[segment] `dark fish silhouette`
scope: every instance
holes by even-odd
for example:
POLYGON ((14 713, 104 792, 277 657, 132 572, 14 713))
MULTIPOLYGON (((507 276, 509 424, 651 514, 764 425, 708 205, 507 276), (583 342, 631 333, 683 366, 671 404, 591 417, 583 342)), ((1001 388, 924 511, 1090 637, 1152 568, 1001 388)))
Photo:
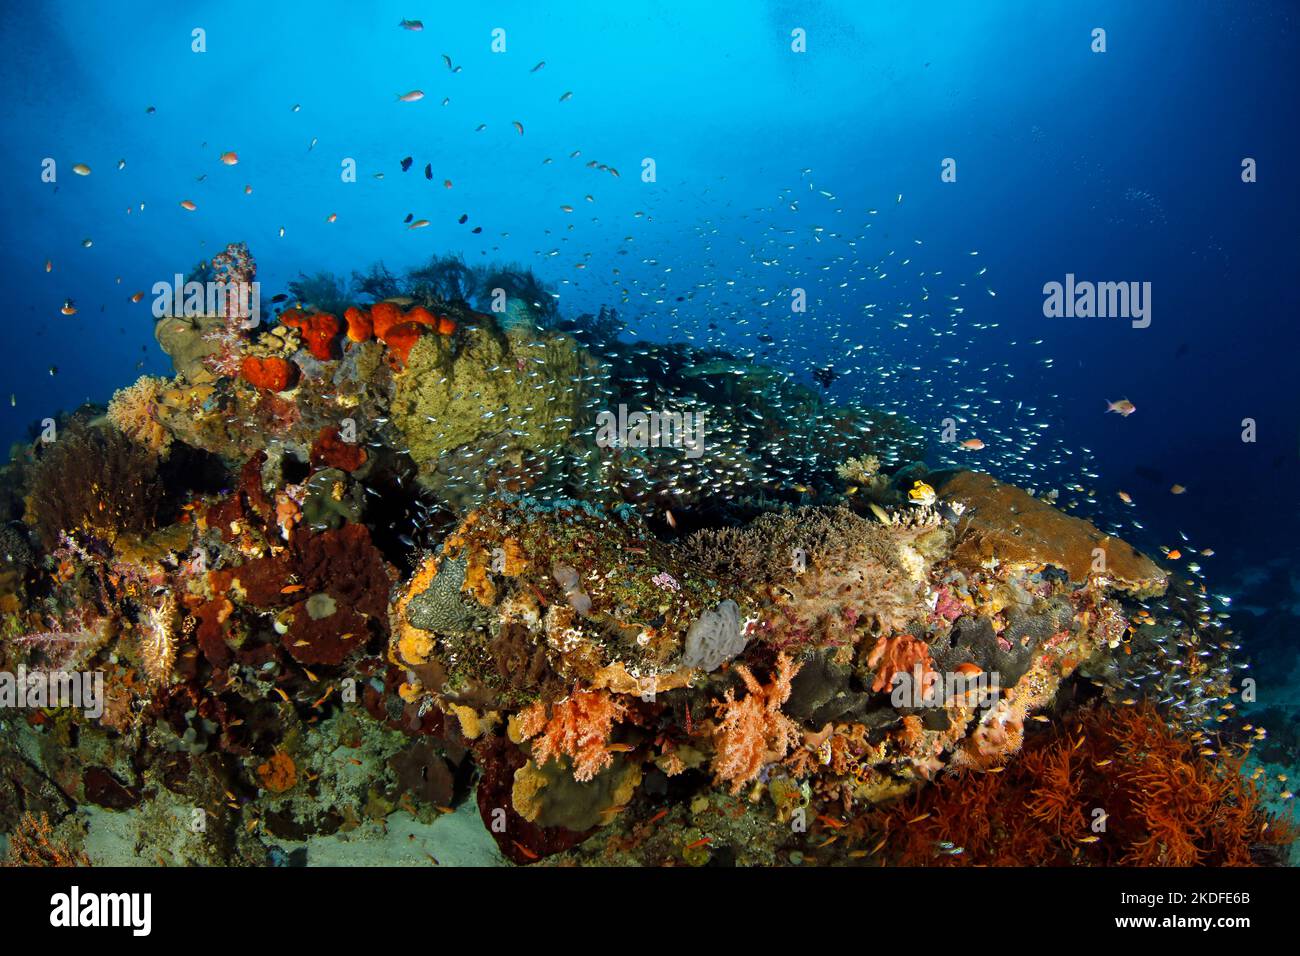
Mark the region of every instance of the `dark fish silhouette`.
POLYGON ((828 389, 836 379, 840 377, 840 374, 834 371, 833 366, 828 365, 824 368, 814 370, 812 374, 814 378, 824 389, 828 389))
POLYGON ((409 156, 401 160, 401 168, 403 172, 408 171, 413 161, 413 157, 409 156))
POLYGON ((432 180, 433 176, 432 173, 431 164, 426 164, 424 172, 427 180, 432 180))

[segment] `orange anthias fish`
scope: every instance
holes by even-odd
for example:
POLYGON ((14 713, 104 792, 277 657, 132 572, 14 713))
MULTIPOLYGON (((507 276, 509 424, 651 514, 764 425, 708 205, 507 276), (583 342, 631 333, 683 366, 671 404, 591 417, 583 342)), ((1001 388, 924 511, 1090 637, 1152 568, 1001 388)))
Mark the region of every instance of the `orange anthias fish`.
POLYGON ((416 102, 424 98, 424 93, 419 90, 413 90, 398 96, 398 100, 405 103, 416 102))
POLYGON ((1119 414, 1123 417, 1127 417, 1136 411, 1135 405, 1127 399, 1122 399, 1116 402, 1107 401, 1107 413, 1111 412, 1115 412, 1119 414))
POLYGON ((965 450, 974 451, 978 451, 984 449, 985 443, 981 440, 977 438, 973 438, 962 441, 959 446, 965 450))
POLYGON ((227 166, 233 166, 237 164, 239 160, 235 151, 229 151, 220 155, 220 161, 227 166))

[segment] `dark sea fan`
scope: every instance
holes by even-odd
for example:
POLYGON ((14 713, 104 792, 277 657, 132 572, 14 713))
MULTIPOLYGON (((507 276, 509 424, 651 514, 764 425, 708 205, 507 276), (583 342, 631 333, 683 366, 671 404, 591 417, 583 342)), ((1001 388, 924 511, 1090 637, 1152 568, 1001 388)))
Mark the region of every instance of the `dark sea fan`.
POLYGON ((42 455, 31 470, 27 514, 42 543, 48 548, 56 546, 63 534, 86 535, 111 543, 124 533, 144 534, 155 527, 156 507, 164 491, 157 477, 157 458, 120 432, 78 425, 44 447, 42 455))

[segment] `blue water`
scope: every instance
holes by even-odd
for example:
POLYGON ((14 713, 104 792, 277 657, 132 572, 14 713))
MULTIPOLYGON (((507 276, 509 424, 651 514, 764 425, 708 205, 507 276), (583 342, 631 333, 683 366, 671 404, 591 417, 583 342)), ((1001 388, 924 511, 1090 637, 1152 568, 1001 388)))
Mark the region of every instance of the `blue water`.
POLYGON ((896 408, 934 435, 959 402, 989 446, 982 459, 935 453, 1045 488, 1079 480, 1098 495, 1083 512, 1152 548, 1190 540, 1219 554, 1205 563, 1212 588, 1246 565, 1291 559, 1300 520, 1294 497, 1298 426, 1295 369, 1296 155, 1297 24, 1294 4, 1281 2, 1011 3, 665 3, 273 4, 225 1, 176 10, 144 3, 29 5, 4 11, 0 262, 7 298, 2 337, 1 438, 20 440, 32 422, 171 367, 153 341, 149 289, 239 239, 250 245, 267 296, 304 271, 348 274, 380 260, 397 270, 449 251, 474 262, 521 262, 554 288, 566 315, 615 304, 637 334, 750 350, 801 375, 830 362, 842 374, 829 395, 896 408), (1152 282, 1152 325, 1136 330, 1123 320, 1043 318, 1043 285, 1069 273, 1091 280, 1152 282), (1041 423, 1042 443, 1024 456, 988 438, 1041 423), (1138 407, 1130 418, 1104 414, 1105 401, 1126 397, 1138 407), (808 312, 790 313, 790 288, 808 290, 808 312), (1257 159, 1259 182, 1241 182, 1242 157, 1257 159), (807 30, 807 53, 791 52, 791 29, 807 30), (1107 52, 1090 51, 1092 28, 1107 30, 1107 52), (941 182, 940 163, 957 160, 957 182, 941 182), (41 181, 44 158, 57 161, 57 184, 41 181), (1241 442, 1244 418, 1257 421, 1258 441, 1241 442), (193 28, 206 30, 206 52, 191 51, 193 28), (491 52, 495 27, 506 30, 506 53, 491 52), (655 159, 657 181, 641 181, 643 158, 655 159), (345 158, 357 162, 356 182, 340 178, 345 158), (1097 477, 1080 479, 1072 468, 1085 458, 1097 477), (414 232, 402 223, 409 213, 432 224, 414 232), (423 32, 400 30, 402 18, 423 19, 423 32), (584 165, 590 159, 619 169, 619 177, 584 165), (396 96, 416 88, 425 99, 403 104, 396 96))

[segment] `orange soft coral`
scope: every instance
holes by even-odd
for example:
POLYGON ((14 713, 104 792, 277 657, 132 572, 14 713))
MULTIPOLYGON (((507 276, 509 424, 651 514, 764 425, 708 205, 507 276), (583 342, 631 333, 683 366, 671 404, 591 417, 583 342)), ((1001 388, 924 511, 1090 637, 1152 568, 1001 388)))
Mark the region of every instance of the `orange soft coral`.
POLYGON ((575 781, 588 781, 611 764, 613 751, 609 749, 608 740, 614 723, 621 720, 627 714, 627 706, 602 690, 580 690, 576 688, 570 696, 552 705, 548 719, 545 703, 538 702, 521 713, 518 725, 520 738, 526 740, 540 734, 533 744, 533 759, 540 766, 552 758, 569 757, 572 763, 575 781))
POLYGON ((747 692, 743 699, 735 701, 734 690, 728 690, 724 700, 714 703, 720 722, 714 734, 715 752, 711 766, 719 781, 730 782, 732 794, 758 776, 765 765, 781 760, 800 739, 798 727, 779 710, 791 694, 791 681, 800 668, 783 652, 778 657, 771 684, 761 685, 745 665, 737 664, 734 669, 744 682, 747 692))

